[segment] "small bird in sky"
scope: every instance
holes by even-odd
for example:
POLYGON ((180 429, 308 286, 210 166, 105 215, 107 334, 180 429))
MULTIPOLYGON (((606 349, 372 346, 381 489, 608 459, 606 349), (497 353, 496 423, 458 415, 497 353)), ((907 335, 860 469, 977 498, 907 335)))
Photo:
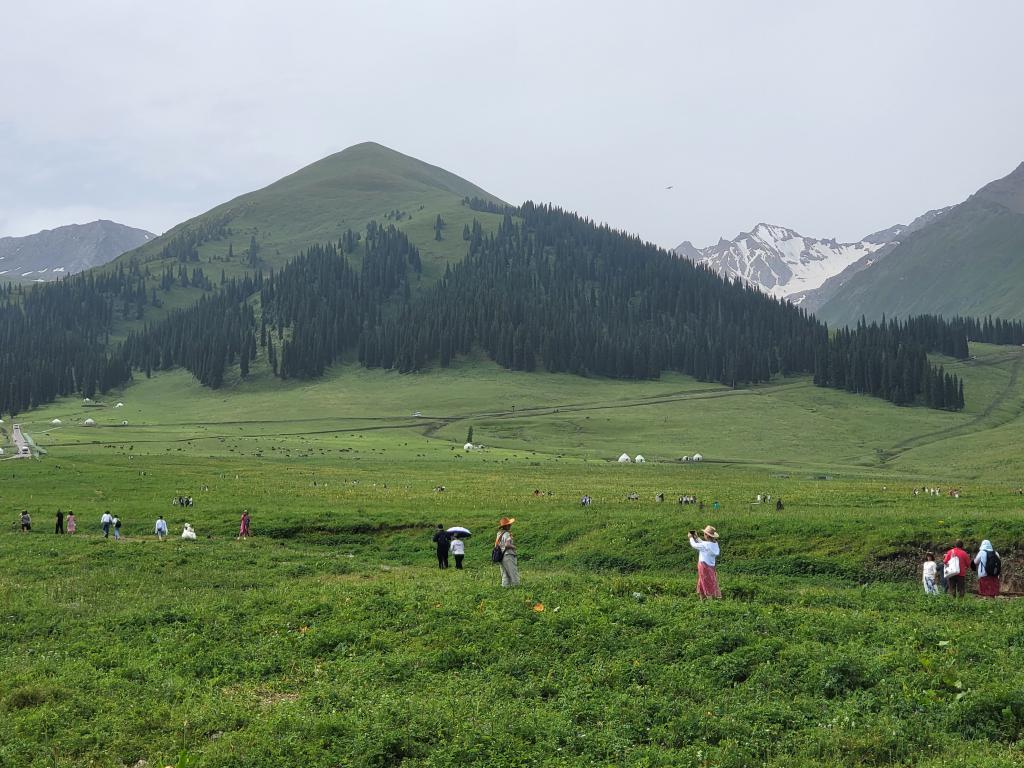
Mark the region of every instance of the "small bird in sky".
POLYGON ((665 188, 666 190, 670 190, 674 188, 674 185, 670 185, 665 188))

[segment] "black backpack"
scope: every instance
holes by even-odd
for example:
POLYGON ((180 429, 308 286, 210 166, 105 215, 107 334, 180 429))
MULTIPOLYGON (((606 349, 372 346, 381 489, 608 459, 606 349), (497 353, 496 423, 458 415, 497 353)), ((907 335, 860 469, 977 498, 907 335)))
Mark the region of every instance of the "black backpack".
POLYGON ((1001 573, 1001 560, 997 552, 993 550, 987 553, 985 564, 985 568, 986 576, 991 577, 999 577, 1001 573))

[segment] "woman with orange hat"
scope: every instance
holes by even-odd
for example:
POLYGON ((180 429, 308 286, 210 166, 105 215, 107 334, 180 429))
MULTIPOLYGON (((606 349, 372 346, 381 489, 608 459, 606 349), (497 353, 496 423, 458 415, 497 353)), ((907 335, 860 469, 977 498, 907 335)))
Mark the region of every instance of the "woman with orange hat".
POLYGON ((720 549, 717 541, 719 537, 714 527, 707 525, 702 532, 704 539, 698 537, 696 531, 689 531, 689 543, 692 548, 698 550, 698 569, 697 592, 701 599, 720 599, 722 595, 718 584, 716 568, 716 560, 720 553, 720 549))
POLYGON ((515 544, 510 529, 511 525, 515 522, 515 518, 502 517, 499 522, 499 528, 494 547, 494 558, 501 568, 502 579, 501 583, 502 587, 519 587, 519 577, 515 544))

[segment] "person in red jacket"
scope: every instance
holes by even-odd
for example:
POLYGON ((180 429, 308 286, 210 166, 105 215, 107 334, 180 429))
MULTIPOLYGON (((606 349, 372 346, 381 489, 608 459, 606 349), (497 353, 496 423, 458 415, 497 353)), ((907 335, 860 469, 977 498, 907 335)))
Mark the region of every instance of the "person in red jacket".
POLYGON ((945 553, 943 561, 948 583, 948 592, 956 597, 965 597, 965 576, 971 565, 971 558, 964 549, 964 541, 958 540, 953 547, 945 553), (952 568, 956 569, 956 573, 951 573, 950 560, 957 558, 957 564, 952 568))

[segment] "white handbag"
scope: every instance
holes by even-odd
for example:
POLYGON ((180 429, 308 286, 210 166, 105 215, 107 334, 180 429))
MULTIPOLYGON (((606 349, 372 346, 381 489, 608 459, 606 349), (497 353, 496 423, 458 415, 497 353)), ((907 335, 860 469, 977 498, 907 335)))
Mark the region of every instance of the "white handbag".
POLYGON ((961 575, 960 560, 959 556, 953 555, 944 567, 944 574, 946 578, 961 575))

